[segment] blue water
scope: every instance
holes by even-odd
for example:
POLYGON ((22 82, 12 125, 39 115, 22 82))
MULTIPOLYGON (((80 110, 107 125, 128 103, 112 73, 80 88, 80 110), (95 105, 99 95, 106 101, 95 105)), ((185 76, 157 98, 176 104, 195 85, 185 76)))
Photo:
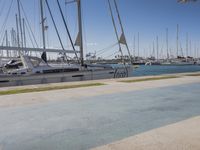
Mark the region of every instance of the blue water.
POLYGON ((140 76, 157 75, 168 74, 179 73, 192 72, 196 72, 200 71, 200 66, 194 66, 196 65, 192 66, 147 66, 141 65, 140 67, 134 70, 133 75, 134 76, 140 76))

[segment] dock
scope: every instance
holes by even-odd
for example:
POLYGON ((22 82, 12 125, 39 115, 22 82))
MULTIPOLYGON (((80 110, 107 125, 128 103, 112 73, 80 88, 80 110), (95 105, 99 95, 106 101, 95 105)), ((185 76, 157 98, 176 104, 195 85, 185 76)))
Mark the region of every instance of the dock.
POLYGON ((146 149, 151 150, 179 150, 186 149, 199 150, 200 146, 199 142, 200 136, 200 91, 200 72, 195 73, 189 73, 168 75, 140 77, 133 77, 125 79, 115 79, 50 84, 15 87, 0 88, 0 150, 48 150, 52 149, 61 150, 85 150, 89 149, 100 150, 119 150, 124 149, 129 150, 142 150, 146 149), (51 86, 51 90, 40 90, 51 86), (13 93, 8 91, 16 91, 18 89, 19 93, 13 93), (33 90, 27 93, 27 89, 33 90))

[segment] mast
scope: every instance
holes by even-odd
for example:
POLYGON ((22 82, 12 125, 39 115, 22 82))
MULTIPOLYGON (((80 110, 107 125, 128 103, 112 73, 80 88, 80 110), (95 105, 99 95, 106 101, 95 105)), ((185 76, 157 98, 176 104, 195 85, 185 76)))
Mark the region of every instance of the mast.
POLYGON ((78 15, 78 20, 79 30, 80 46, 79 44, 80 50, 80 60, 82 67, 84 64, 84 60, 83 45, 83 40, 82 25, 82 19, 81 4, 81 0, 77 0, 78 15))
MULTIPOLYGON (((6 46, 9 46, 8 39, 8 33, 6 29, 5 33, 6 41, 6 46)), ((9 57, 9 51, 7 49, 6 53, 7 51, 7 57, 9 57)))
POLYGON ((194 56, 193 54, 194 58, 198 58, 196 57, 197 55, 197 49, 196 44, 195 42, 194 49, 194 56))
POLYGON ((184 57, 182 45, 180 42, 180 48, 181 56, 184 57))
POLYGON ((14 44, 14 37, 13 30, 15 29, 12 28, 10 32, 11 40, 11 46, 15 45, 14 44))
POLYGON ((157 52, 157 61, 159 58, 159 40, 157 35, 156 39, 157 47, 156 46, 157 52))
POLYGON ((192 43, 190 38, 190 42, 189 45, 190 43, 190 48, 188 54, 189 52, 189 56, 192 56, 192 43))
POLYGON ((108 0, 109 8, 112 20, 113 25, 115 32, 118 43, 120 54, 121 52, 122 62, 125 63, 123 56, 122 48, 120 43, 120 39, 118 35, 116 24, 115 22, 113 13, 111 5, 110 0, 108 0))
POLYGON ((139 59, 140 51, 140 33, 138 31, 138 57, 139 59))
POLYGON ((136 43, 135 45, 136 41, 135 35, 134 35, 133 48, 133 52, 134 62, 135 60, 136 49, 136 45, 135 47, 136 43))
POLYGON ((21 46, 23 49, 23 33, 22 26, 21 13, 20 4, 20 0, 17 0, 18 8, 19 21, 19 25, 21 38, 21 46))
POLYGON ((116 0, 114 0, 114 2, 117 14, 120 25, 122 33, 123 37, 124 36, 126 48, 127 48, 128 54, 131 62, 132 64, 132 60, 130 50, 127 43, 125 36, 124 28, 123 27, 120 15, 118 7, 116 0))
POLYGON ((26 47, 26 33, 25 26, 25 22, 24 17, 22 21, 23 21, 23 32, 24 44, 25 49, 26 47))
POLYGON ((12 46, 16 46, 16 41, 15 32, 13 28, 12 27, 11 34, 11 44, 12 46))
MULTIPOLYGON (((46 45, 45 32, 45 25, 44 24, 45 20, 44 15, 43 0, 40 0, 40 4, 41 14, 41 20, 42 32, 43 46, 44 51, 46 49, 46 45)), ((45 62, 47 62, 47 57, 46 52, 43 52, 42 57, 45 62)))
POLYGON ((177 58, 179 54, 179 24, 177 24, 177 58))
POLYGON ((18 19, 18 15, 16 13, 16 23, 17 35, 17 41, 18 49, 20 47, 19 38, 19 30, 18 19))
POLYGON ((169 46, 168 33, 168 27, 166 30, 166 43, 167 55, 167 59, 169 59, 169 46))
POLYGON ((155 45, 153 40, 153 56, 156 60, 155 48, 155 45))
MULTIPOLYGON (((78 40, 78 42, 76 41, 74 46, 74 44, 72 38, 70 34, 70 32, 66 22, 64 16, 61 6, 59 0, 57 0, 57 2, 60 12, 64 25, 68 35, 71 45, 75 53, 75 57, 76 57, 79 64, 79 60, 75 47, 75 45, 77 46, 81 45, 80 44, 80 39, 78 39, 80 37, 77 38, 78 40)), ((78 2, 76 1, 71 1, 69 2, 65 2, 68 4, 69 3, 78 2)), ((47 0, 46 1, 47 3, 47 0)))
MULTIPOLYGON (((17 47, 20 48, 19 34, 19 28, 18 21, 18 17, 16 13, 16 22, 17 36, 17 47)), ((18 52, 18 55, 20 55, 20 49, 18 52)))
POLYGON ((189 55, 188 52, 189 48, 188 43, 189 42, 188 39, 188 32, 186 35, 186 59, 189 55))

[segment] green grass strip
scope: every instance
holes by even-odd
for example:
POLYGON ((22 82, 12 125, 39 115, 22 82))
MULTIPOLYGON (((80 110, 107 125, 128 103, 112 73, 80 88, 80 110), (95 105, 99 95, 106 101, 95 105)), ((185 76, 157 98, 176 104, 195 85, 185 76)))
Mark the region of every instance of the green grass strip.
POLYGON ((92 84, 87 84, 71 85, 56 86, 42 87, 35 88, 25 89, 15 89, 3 91, 0 91, 0 96, 5 95, 9 95, 18 94, 25 93, 40 92, 46 91, 59 90, 66 89, 81 88, 88 87, 97 86, 101 86, 106 84, 100 83, 90 83, 92 84))
POLYGON ((200 76, 200 73, 196 74, 188 74, 185 76, 191 76, 196 77, 200 76))
POLYGON ((140 82, 149 81, 162 80, 167 79, 180 78, 179 76, 164 76, 162 77, 153 77, 138 79, 128 80, 120 81, 118 82, 131 83, 140 82))

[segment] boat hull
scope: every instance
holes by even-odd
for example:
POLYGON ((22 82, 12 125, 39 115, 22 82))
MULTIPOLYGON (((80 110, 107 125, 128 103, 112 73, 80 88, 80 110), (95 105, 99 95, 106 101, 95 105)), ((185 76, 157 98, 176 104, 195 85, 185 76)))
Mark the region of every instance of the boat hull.
POLYGON ((79 81, 94 80, 105 79, 120 78, 124 78, 132 76, 133 71, 133 67, 131 66, 125 66, 127 67, 114 68, 110 68, 95 70, 88 70, 72 72, 61 73, 45 74, 41 74, 25 76, 12 76, 4 75, 0 76, 0 87, 15 86, 31 85, 38 84, 46 84, 51 83, 68 82, 79 81))
POLYGON ((192 63, 186 62, 182 63, 163 63, 160 65, 165 66, 188 66, 195 65, 195 63, 191 62, 192 63))

